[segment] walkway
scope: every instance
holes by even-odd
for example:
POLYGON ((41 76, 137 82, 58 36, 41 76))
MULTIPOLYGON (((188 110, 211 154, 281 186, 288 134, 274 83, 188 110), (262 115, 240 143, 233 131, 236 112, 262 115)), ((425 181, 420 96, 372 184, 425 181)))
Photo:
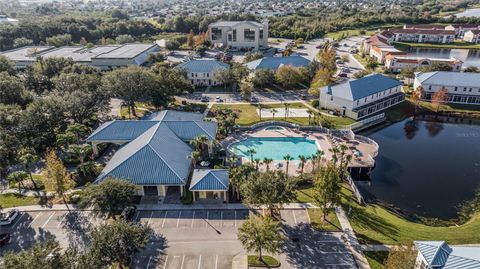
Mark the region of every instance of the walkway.
POLYGON ((368 262, 364 255, 362 251, 362 247, 359 242, 357 238, 343 209, 338 205, 335 210, 340 223, 342 229, 346 236, 348 245, 353 255, 359 269, 370 269, 368 262))

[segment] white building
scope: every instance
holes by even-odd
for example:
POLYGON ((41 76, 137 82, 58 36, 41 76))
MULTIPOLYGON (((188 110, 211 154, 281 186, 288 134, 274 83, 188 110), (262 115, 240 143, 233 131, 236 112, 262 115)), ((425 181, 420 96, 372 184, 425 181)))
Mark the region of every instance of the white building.
POLYGON ((194 60, 190 60, 186 62, 180 64, 175 68, 180 68, 184 70, 187 74, 187 78, 191 81, 192 85, 197 86, 211 86, 222 85, 219 81, 215 80, 215 75, 218 71, 228 69, 231 67, 227 64, 215 60, 207 59, 196 59, 194 60))
POLYGON ((0 15, 0 25, 3 24, 7 24, 16 25, 18 24, 18 20, 16 19, 10 18, 5 15, 0 15))
POLYGON ((468 30, 464 35, 463 39, 464 41, 477 44, 480 43, 480 30, 468 30))
POLYGON ((432 95, 440 89, 445 88, 448 90, 448 103, 474 104, 479 105, 480 103, 480 73, 469 73, 437 71, 437 72, 415 73, 414 88, 422 87, 424 91, 424 100, 431 100, 432 95))
POLYGON ((463 62, 455 58, 446 59, 440 58, 430 58, 418 57, 402 55, 387 55, 385 58, 385 67, 389 70, 393 72, 399 72, 403 69, 408 68, 416 68, 424 66, 428 66, 434 63, 441 63, 446 64, 452 67, 452 71, 460 71, 462 67, 463 62))
POLYGON ((224 47, 231 49, 235 49, 256 50, 263 49, 268 47, 268 21, 264 21, 262 24, 254 21, 218 21, 220 22, 213 23, 209 25, 209 39, 215 46, 224 47))
POLYGON ((449 246, 445 241, 415 241, 414 243, 418 252, 414 269, 467 269, 480 268, 480 247, 458 246, 449 246))
POLYGON ((403 42, 424 43, 439 43, 444 44, 453 42, 455 38, 455 31, 451 30, 433 29, 407 29, 404 28, 400 29, 391 29, 390 31, 395 35, 394 40, 396 42, 403 42))
POLYGON ((455 31, 457 37, 460 38, 464 37, 464 34, 471 30, 480 30, 480 25, 478 24, 452 24, 445 27, 445 30, 451 30, 455 31))
POLYGON ((379 74, 371 74, 359 79, 352 79, 346 82, 340 84, 327 86, 320 89, 320 95, 319 102, 321 107, 330 110, 335 110, 346 116, 355 119, 361 119, 372 115, 384 110, 389 107, 404 101, 405 97, 401 89, 403 84, 399 81, 379 74))
POLYGON ((161 49, 155 44, 124 44, 122 45, 109 45, 97 46, 90 48, 82 46, 65 46, 57 48, 50 46, 27 46, 3 52, 0 52, 0 55, 5 56, 14 63, 17 69, 23 69, 31 65, 36 61, 38 57, 47 58, 68 58, 77 63, 88 64, 99 68, 105 70, 132 65, 143 65, 148 59, 148 55, 161 49))

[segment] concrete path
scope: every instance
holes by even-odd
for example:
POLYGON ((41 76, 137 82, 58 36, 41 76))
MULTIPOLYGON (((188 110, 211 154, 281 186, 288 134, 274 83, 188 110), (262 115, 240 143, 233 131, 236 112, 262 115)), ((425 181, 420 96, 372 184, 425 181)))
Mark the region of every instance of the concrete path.
POLYGON ((335 210, 341 226, 343 231, 345 234, 347 243, 353 255, 359 269, 370 269, 368 262, 364 255, 362 251, 362 247, 358 241, 358 240, 343 209, 338 205, 335 210))

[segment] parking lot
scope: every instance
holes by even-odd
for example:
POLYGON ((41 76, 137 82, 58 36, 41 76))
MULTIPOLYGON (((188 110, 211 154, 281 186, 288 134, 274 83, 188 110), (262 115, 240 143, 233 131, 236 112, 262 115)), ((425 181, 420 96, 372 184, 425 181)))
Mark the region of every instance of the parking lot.
MULTIPOLYGON (((131 268, 140 268, 187 269, 192 268, 199 269, 203 268, 214 269, 231 268, 233 258, 237 255, 245 253, 241 244, 237 239, 237 230, 252 212, 245 210, 166 210, 162 211, 137 211, 134 220, 148 225, 153 228, 156 234, 147 247, 132 261, 131 268)), ((312 228, 307 210, 303 209, 296 210, 281 210, 280 214, 285 233, 288 238, 279 257, 282 262, 281 268, 355 268, 353 259, 343 242, 342 233, 324 233, 316 231, 312 228)), ((91 218, 88 212, 75 212, 70 214, 66 211, 44 211, 40 212, 22 212, 12 225, 2 228, 2 232, 10 232, 12 236, 12 243, 0 251, 19 250, 29 247, 36 241, 43 240, 49 236, 54 236, 63 247, 73 244, 81 245, 89 228, 102 222, 102 219, 91 218)))

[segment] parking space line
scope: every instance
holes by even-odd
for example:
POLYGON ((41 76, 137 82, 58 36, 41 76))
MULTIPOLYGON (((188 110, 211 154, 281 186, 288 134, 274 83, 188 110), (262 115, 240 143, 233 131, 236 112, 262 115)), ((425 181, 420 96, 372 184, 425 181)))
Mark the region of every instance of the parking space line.
POLYGON ((53 212, 48 218, 46 221, 41 227, 44 228, 55 214, 57 212, 53 212))
POLYGON ((137 222, 139 221, 138 217, 139 217, 140 210, 137 210, 136 215, 135 213, 134 221, 137 222))
POLYGON ((183 255, 180 269, 184 269, 183 268, 185 257, 185 255, 183 255))
POLYGON ((163 268, 164 269, 165 269, 168 261, 168 257, 170 256, 166 255, 165 262, 163 268))
POLYGON ((199 258, 198 269, 202 268, 201 267, 202 255, 200 255, 199 258))
POLYGON ((193 211, 193 215, 191 223, 191 228, 193 228, 195 217, 195 215, 196 211, 193 211))
POLYGON ((167 214, 168 211, 165 211, 165 213, 162 223, 162 228, 164 228, 164 226, 167 214))
POLYGON ((297 219, 296 221, 295 211, 293 210, 291 211, 292 213, 295 225, 297 225, 297 219))
POLYGON ((221 220, 220 227, 223 227, 223 211, 221 211, 221 220))
POLYGON ((176 227, 178 228, 180 219, 181 217, 182 212, 180 209, 179 213, 179 217, 178 215, 176 227))
POLYGON ((26 213, 20 213, 21 216, 19 217, 12 227, 13 228, 15 228, 18 223, 19 223, 20 219, 22 219, 24 215, 28 214, 26 213))
POLYGON ((153 212, 155 211, 152 210, 148 220, 146 224, 148 225, 153 215, 153 212))
POLYGON ((150 266, 150 264, 152 256, 150 256, 147 264, 146 269, 148 269, 150 266))
POLYGON ((70 214, 68 212, 64 214, 63 215, 57 226, 58 229, 60 226, 61 226, 67 215, 68 214, 70 214))
POLYGON ((32 224, 38 217, 42 215, 42 212, 39 213, 39 214, 35 216, 35 218, 31 221, 27 227, 28 228, 30 228, 32 224))
MULTIPOLYGON (((237 225, 237 212, 235 209, 234 214, 234 227, 238 226, 237 225)), ((218 259, 218 256, 217 257, 218 259)))
POLYGON ((218 265, 218 255, 216 255, 215 264, 215 269, 217 269, 218 265))
POLYGON ((305 209, 308 222, 308 224, 311 224, 311 220, 308 212, 308 209, 305 209))
POLYGON ((207 211, 207 216, 205 224, 205 227, 208 227, 209 219, 209 211, 207 211))

